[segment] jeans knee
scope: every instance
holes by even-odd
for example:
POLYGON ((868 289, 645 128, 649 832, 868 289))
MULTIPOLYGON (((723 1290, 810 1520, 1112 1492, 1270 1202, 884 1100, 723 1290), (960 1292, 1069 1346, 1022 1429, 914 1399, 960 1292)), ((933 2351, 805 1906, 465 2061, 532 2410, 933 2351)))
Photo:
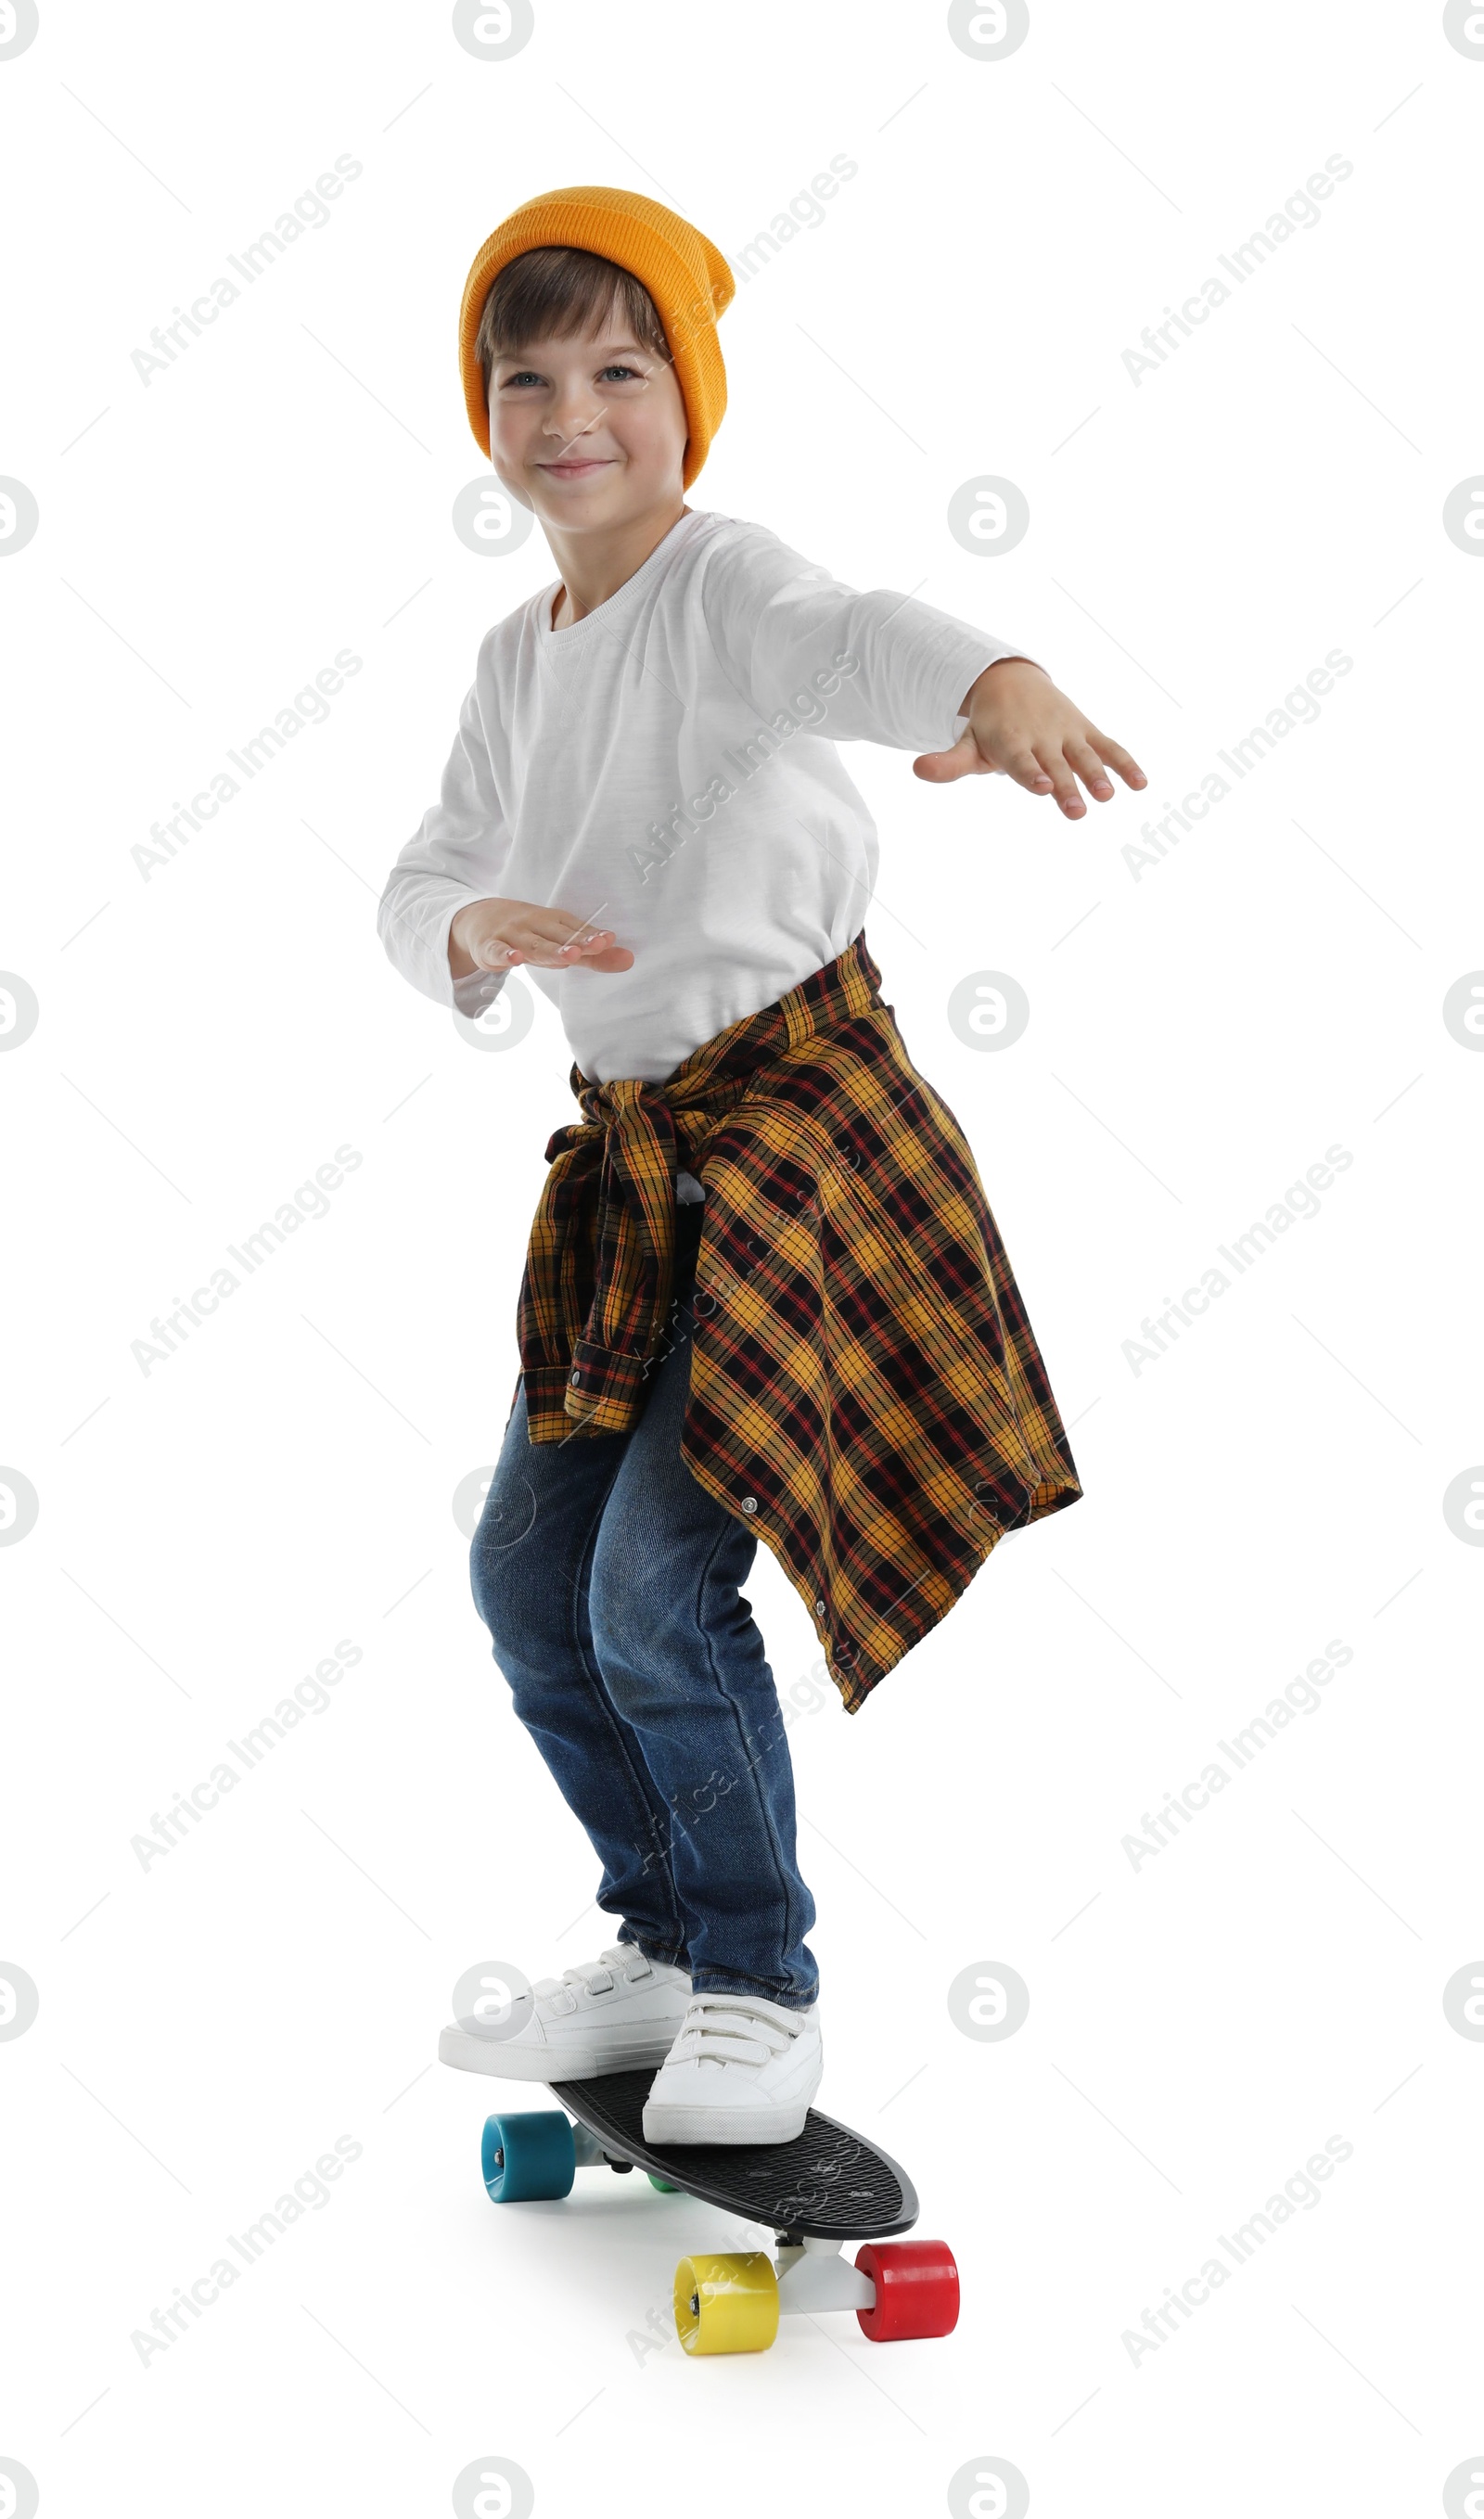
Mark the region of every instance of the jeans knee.
POLYGON ((532 1565, 531 1553, 487 1509, 472 1540, 469 1558, 470 1587, 476 1611, 489 1632, 498 1657, 518 1650, 529 1656, 534 1644, 539 1652, 546 1626, 554 1634, 558 1587, 549 1579, 551 1569, 543 1572, 532 1565))
POLYGON ((675 1588, 680 1569, 652 1563, 639 1552, 599 1546, 593 1564, 589 1598, 594 1645, 607 1693, 621 1714, 639 1722, 693 1684, 697 1659, 706 1649, 694 1619, 687 1617, 675 1588))
POLYGON ((637 1569, 615 1561, 599 1542, 589 1572, 589 1610, 594 1643, 606 1663, 610 1654, 620 1665, 633 1660, 637 1621, 637 1583, 633 1578, 637 1569))
POLYGON ((494 1640, 504 1623, 504 1606, 508 1588, 499 1555, 483 1546, 481 1532, 477 1529, 469 1551, 470 1589, 477 1613, 494 1640))

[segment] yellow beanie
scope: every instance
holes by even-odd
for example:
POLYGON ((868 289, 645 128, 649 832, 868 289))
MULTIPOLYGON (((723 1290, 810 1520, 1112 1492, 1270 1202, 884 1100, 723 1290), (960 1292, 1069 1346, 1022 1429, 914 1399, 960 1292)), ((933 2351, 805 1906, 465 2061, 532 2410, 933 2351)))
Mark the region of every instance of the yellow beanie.
POLYGON ((695 228, 648 196, 601 186, 571 186, 534 197, 505 219, 479 247, 464 286, 459 318, 460 368, 470 426, 484 456, 491 455, 487 390, 475 347, 486 296, 500 272, 522 252, 541 246, 577 247, 603 257, 634 275, 648 290, 660 318, 686 411, 689 431, 682 471, 684 488, 697 477, 727 403, 725 372, 715 324, 734 294, 735 283, 723 255, 695 228))

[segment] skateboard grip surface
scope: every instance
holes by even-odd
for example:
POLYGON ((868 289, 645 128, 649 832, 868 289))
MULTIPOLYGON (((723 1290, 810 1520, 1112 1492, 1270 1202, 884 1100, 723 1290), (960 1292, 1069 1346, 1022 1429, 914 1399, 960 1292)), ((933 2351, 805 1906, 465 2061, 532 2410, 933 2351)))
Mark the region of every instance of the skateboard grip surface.
POLYGON ((840 2240, 886 2235, 910 2228, 917 2219, 917 2197, 904 2171, 876 2145, 823 2114, 810 2109, 803 2132, 790 2142, 753 2145, 678 2144, 663 2149, 644 2141, 641 2112, 654 2075, 648 2068, 550 2086, 553 2095, 608 2150, 659 2175, 687 2192, 772 2228, 840 2240))

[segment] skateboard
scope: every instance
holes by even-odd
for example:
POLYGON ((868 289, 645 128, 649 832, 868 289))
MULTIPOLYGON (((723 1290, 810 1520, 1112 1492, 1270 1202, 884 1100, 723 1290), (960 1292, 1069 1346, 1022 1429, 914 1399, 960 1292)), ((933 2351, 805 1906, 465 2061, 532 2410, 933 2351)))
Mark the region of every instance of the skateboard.
POLYGON ((958 2271, 943 2241, 899 2238, 918 2219, 918 2198, 904 2170, 876 2144, 811 2107, 802 2133, 791 2142, 752 2145, 687 2144, 664 2148, 644 2141, 641 2116, 654 2072, 647 2068, 548 2085, 557 2109, 491 2113, 482 2132, 482 2174, 490 2200, 502 2205, 568 2196, 579 2169, 643 2170, 657 2191, 684 2194, 774 2229, 776 2252, 693 2253, 679 2258, 673 2300, 678 2339, 687 2355, 763 2351, 776 2340, 780 2314, 853 2309, 864 2335, 875 2341, 944 2336, 954 2328, 959 2309, 958 2271), (863 2241, 851 2265, 842 2254, 846 2242, 863 2241))

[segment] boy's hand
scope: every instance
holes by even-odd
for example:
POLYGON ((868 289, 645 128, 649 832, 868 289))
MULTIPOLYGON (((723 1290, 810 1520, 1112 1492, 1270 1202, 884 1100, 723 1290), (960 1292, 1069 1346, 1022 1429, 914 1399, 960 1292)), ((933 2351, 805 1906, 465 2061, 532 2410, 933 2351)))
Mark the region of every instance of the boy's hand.
POLYGON ((1096 801, 1107 802, 1114 792, 1104 764, 1113 768, 1132 789, 1147 785, 1146 774, 1122 746, 1100 731, 1047 675, 1026 658, 998 659, 980 676, 960 705, 971 724, 948 750, 919 756, 913 763, 914 773, 932 782, 942 782, 984 772, 1005 772, 1030 793, 1053 794, 1067 816, 1076 818, 1087 811, 1076 782, 1079 774, 1096 801))
POLYGON ((449 963, 455 980, 480 969, 505 971, 525 961, 545 967, 572 967, 584 961, 596 970, 623 971, 633 965, 633 952, 615 944, 612 931, 596 930, 558 907, 490 897, 465 906, 456 913, 449 931, 449 963))

